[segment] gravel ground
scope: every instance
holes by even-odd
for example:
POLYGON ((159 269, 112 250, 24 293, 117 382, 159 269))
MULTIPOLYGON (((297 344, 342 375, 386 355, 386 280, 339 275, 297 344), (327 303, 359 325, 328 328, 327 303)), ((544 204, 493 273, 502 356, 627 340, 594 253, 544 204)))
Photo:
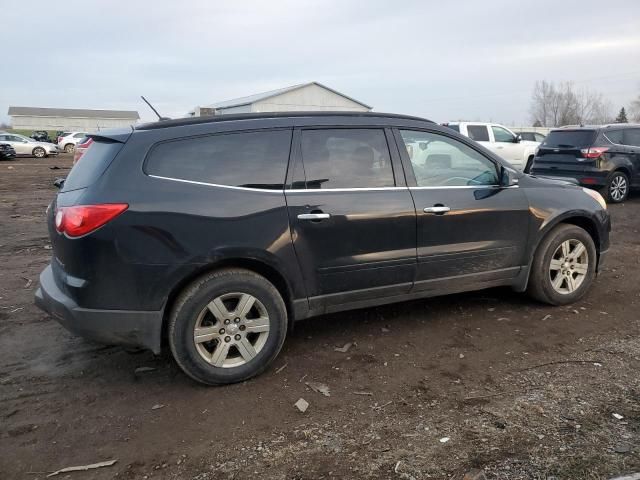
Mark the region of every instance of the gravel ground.
POLYGON ((637 375, 640 359, 638 306, 640 298, 640 196, 636 194, 627 203, 610 207, 613 218, 612 248, 607 264, 587 298, 573 306, 556 308, 541 305, 507 289, 495 289, 318 317, 298 323, 273 367, 257 379, 230 387, 208 388, 196 384, 181 373, 168 354, 130 353, 120 348, 93 344, 71 335, 32 304, 38 276, 51 257, 43 214, 54 194, 53 178, 65 175, 72 159, 63 157, 0 162, 0 479, 38 479, 63 467, 115 460, 116 464, 87 472, 66 474, 69 478, 270 479, 368 478, 375 479, 460 479, 475 468, 481 471, 477 479, 603 479, 640 470, 640 383, 637 375), (304 414, 293 406, 300 397, 311 404, 304 414), (312 390, 314 382, 328 386, 329 397, 312 390), (352 342, 346 353, 334 350, 352 342))

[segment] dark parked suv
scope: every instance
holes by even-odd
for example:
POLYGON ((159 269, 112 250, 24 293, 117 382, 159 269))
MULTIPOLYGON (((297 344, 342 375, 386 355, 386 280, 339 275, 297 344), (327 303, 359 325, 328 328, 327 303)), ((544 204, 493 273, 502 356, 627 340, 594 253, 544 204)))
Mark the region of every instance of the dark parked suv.
POLYGON ((530 292, 537 300, 560 306, 585 295, 608 248, 610 224, 605 202, 597 192, 559 181, 545 180, 519 174, 491 152, 448 128, 423 119, 385 114, 332 112, 240 115, 166 121, 91 135, 93 142, 72 170, 47 215, 53 253, 51 264, 42 272, 35 302, 71 331, 105 343, 141 346, 157 352, 167 343, 180 367, 194 379, 211 385, 240 381, 262 372, 277 355, 293 321, 320 314, 503 285, 530 292))
POLYGON ((628 124, 614 124, 600 127, 563 128, 551 131, 539 147, 530 170, 532 174, 548 177, 570 178, 585 186, 601 189, 611 203, 618 203, 624 201, 632 187, 640 187, 640 125, 628 124))

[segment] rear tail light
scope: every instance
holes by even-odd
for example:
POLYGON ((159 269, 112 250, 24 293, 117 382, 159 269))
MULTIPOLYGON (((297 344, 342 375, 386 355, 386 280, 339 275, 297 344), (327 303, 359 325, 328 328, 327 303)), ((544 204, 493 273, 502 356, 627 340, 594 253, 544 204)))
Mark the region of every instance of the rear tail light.
POLYGON ((606 147, 591 147, 589 148, 581 149, 581 153, 583 157, 583 158, 594 159, 599 157, 604 153, 610 149, 606 147))
POLYGON ((55 220, 56 229, 59 233, 63 233, 70 237, 79 237, 87 234, 97 229, 113 219, 122 213, 128 208, 128 204, 102 204, 100 205, 83 205, 67 207, 61 207, 56 211, 55 220))
POLYGON ((93 139, 92 138, 88 138, 85 142, 80 144, 76 145, 74 154, 73 165, 75 165, 80 159, 91 145, 93 143, 93 139))
POLYGON ((63 137, 59 136, 57 138, 57 143, 59 144, 61 141, 63 137))

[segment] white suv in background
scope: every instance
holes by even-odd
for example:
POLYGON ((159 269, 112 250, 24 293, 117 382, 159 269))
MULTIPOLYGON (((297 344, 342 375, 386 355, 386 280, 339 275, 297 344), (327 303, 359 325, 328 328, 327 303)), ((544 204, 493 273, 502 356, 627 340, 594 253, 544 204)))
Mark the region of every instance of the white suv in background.
POLYGON ((63 150, 67 153, 73 153, 77 144, 89 134, 86 132, 63 132, 62 136, 58 137, 58 144, 59 148, 63 150))
POLYGON ((520 136, 502 125, 492 123, 472 122, 451 122, 442 124, 476 141, 509 162, 520 171, 524 171, 527 166, 533 159, 536 150, 540 143, 538 142, 522 140, 520 136))

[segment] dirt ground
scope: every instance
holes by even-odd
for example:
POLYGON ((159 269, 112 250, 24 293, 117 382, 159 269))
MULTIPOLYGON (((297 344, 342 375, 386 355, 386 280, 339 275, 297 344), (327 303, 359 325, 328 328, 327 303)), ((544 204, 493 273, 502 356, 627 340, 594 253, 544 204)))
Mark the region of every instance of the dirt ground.
POLYGON ((208 388, 196 384, 179 371, 169 354, 133 353, 119 348, 93 344, 73 336, 32 304, 39 273, 49 261, 50 253, 44 218, 45 208, 54 195, 53 178, 66 175, 71 159, 66 157, 0 162, 0 479, 38 479, 63 467, 117 459, 115 465, 90 471, 62 474, 56 478, 89 479, 299 479, 342 478, 402 479, 460 479, 473 468, 483 470, 487 479, 603 479, 640 470, 640 346, 638 342, 640 295, 640 194, 622 205, 610 206, 613 218, 612 249, 605 268, 586 299, 570 307, 554 308, 541 305, 507 289, 496 289, 324 316, 298 323, 273 367, 257 379, 230 387, 208 388), (322 382, 330 388, 330 397, 311 390, 306 382, 322 382), (293 406, 300 397, 311 403, 304 415, 293 406), (350 342, 354 345, 345 353, 333 350, 350 342))

